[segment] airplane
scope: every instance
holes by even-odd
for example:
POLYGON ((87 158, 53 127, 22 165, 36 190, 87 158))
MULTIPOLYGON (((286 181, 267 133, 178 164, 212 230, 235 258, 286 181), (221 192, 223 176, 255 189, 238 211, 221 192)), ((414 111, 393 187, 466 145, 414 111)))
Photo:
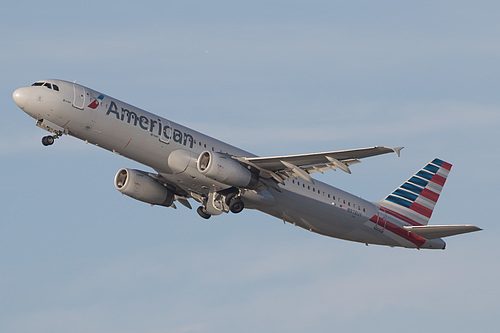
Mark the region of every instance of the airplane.
POLYGON ((123 194, 148 204, 176 208, 176 202, 192 210, 189 198, 199 203, 198 214, 205 219, 225 213, 238 214, 246 208, 258 210, 291 224, 322 235, 361 243, 420 249, 445 249, 444 237, 482 230, 475 225, 427 225, 430 219, 452 165, 438 158, 433 159, 382 200, 371 202, 312 178, 310 174, 338 169, 350 174, 350 167, 365 158, 390 153, 400 154, 402 147, 391 148, 383 146, 305 154, 260 157, 181 125, 74 82, 48 79, 37 81, 29 86, 19 88, 13 92, 13 99, 20 109, 36 120, 36 125, 52 134, 42 137, 42 145, 49 146, 64 135, 72 136, 150 167, 154 172, 123 168, 117 172, 114 181, 116 189, 123 194))

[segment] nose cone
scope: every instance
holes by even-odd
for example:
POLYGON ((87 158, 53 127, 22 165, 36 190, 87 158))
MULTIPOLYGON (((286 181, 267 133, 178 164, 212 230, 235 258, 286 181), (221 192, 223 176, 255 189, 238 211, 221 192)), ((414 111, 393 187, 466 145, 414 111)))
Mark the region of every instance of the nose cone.
POLYGON ((24 110, 31 96, 29 87, 23 87, 14 91, 13 96, 13 98, 18 107, 24 110))

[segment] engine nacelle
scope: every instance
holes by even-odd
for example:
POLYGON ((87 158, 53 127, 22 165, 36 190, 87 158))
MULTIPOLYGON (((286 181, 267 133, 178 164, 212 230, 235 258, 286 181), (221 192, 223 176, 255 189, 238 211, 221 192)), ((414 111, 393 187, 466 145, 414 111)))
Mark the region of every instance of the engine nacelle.
POLYGON ((137 200, 155 205, 160 205, 168 207, 172 205, 174 200, 174 193, 151 177, 144 171, 122 168, 117 173, 114 180, 115 187, 120 192, 137 200))
POLYGON ((258 176, 228 156, 223 154, 205 151, 199 155, 197 162, 197 167, 198 171, 207 177, 230 186, 247 188, 252 189, 256 188, 258 181, 258 176))

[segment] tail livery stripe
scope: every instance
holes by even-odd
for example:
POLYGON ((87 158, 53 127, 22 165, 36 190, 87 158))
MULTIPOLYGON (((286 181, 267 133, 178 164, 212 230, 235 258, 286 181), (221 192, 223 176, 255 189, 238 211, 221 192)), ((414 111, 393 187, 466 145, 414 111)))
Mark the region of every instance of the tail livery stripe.
POLYGON ((375 215, 369 220, 375 224, 379 224, 384 223, 386 229, 395 234, 399 236, 416 245, 417 247, 421 247, 426 241, 426 239, 409 232, 406 230, 392 223, 386 219, 381 218, 376 215, 375 215))
POLYGON ((389 201, 405 207, 410 208, 413 202, 391 195, 385 199, 389 201))
POLYGON ((432 179, 435 174, 427 172, 427 171, 422 170, 420 171, 415 175, 422 178, 423 178, 427 180, 432 180, 432 179))
POLYGON ((447 179, 443 177, 436 174, 432 177, 431 181, 439 185, 444 186, 444 184, 446 180, 447 179))
POLYGON ((411 205, 410 209, 420 214, 426 216, 424 217, 430 218, 432 214, 433 211, 430 209, 426 207, 415 202, 411 205))
POLYGON ((430 163, 432 163, 439 166, 444 168, 445 169, 449 171, 451 170, 452 165, 448 163, 436 158, 430 163))
POLYGON ((446 180, 452 165, 448 163, 436 158, 421 169, 414 175, 379 203, 381 207, 383 207, 409 219, 414 223, 427 225, 446 180))
POLYGON ((419 226, 423 225, 401 214, 386 208, 382 207, 380 207, 380 210, 387 213, 388 215, 392 215, 394 217, 411 225, 415 226, 419 226))
POLYGON ((428 164, 425 168, 424 166, 424 170, 426 170, 432 173, 433 174, 437 173, 437 172, 439 169, 439 167, 431 164, 428 164))
POLYGON ((408 190, 418 195, 422 193, 423 191, 423 189, 417 186, 411 184, 407 182, 400 187, 406 190, 408 190))
POLYGON ((418 186, 423 187, 427 186, 428 182, 429 181, 423 180, 425 179, 418 178, 414 176, 408 180, 408 182, 418 186))
POLYGON ((421 193, 420 192, 421 196, 422 196, 436 203, 440 195, 428 189, 423 189, 421 193))

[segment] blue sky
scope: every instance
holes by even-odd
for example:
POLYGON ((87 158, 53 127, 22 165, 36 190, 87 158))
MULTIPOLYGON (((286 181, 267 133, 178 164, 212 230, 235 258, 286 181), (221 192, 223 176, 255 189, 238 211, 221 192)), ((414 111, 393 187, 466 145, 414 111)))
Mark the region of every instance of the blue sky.
POLYGON ((0 147, 2 170, 0 237, 0 332, 120 332, 329 332, 333 331, 418 332, 431 327, 433 331, 494 332, 499 308, 498 192, 500 98, 498 93, 500 45, 499 3, 492 1, 255 1, 244 4, 227 1, 102 2, 26 1, 9 4, 9 10, 0 12, 1 61, 0 100, 2 112, 0 147), (401 158, 382 155, 352 167, 353 175, 333 171, 317 178, 373 201, 381 199, 431 159, 438 156, 454 165, 430 224, 475 224, 485 229, 478 233, 448 238, 446 251, 422 251, 362 245, 312 234, 255 211, 203 220, 182 206, 176 210, 149 206, 120 195, 113 187, 113 176, 121 167, 148 168, 66 136, 51 147, 43 147, 39 140, 46 134, 12 102, 12 91, 44 77, 75 81, 260 155, 293 154, 380 145, 405 146, 401 158))

